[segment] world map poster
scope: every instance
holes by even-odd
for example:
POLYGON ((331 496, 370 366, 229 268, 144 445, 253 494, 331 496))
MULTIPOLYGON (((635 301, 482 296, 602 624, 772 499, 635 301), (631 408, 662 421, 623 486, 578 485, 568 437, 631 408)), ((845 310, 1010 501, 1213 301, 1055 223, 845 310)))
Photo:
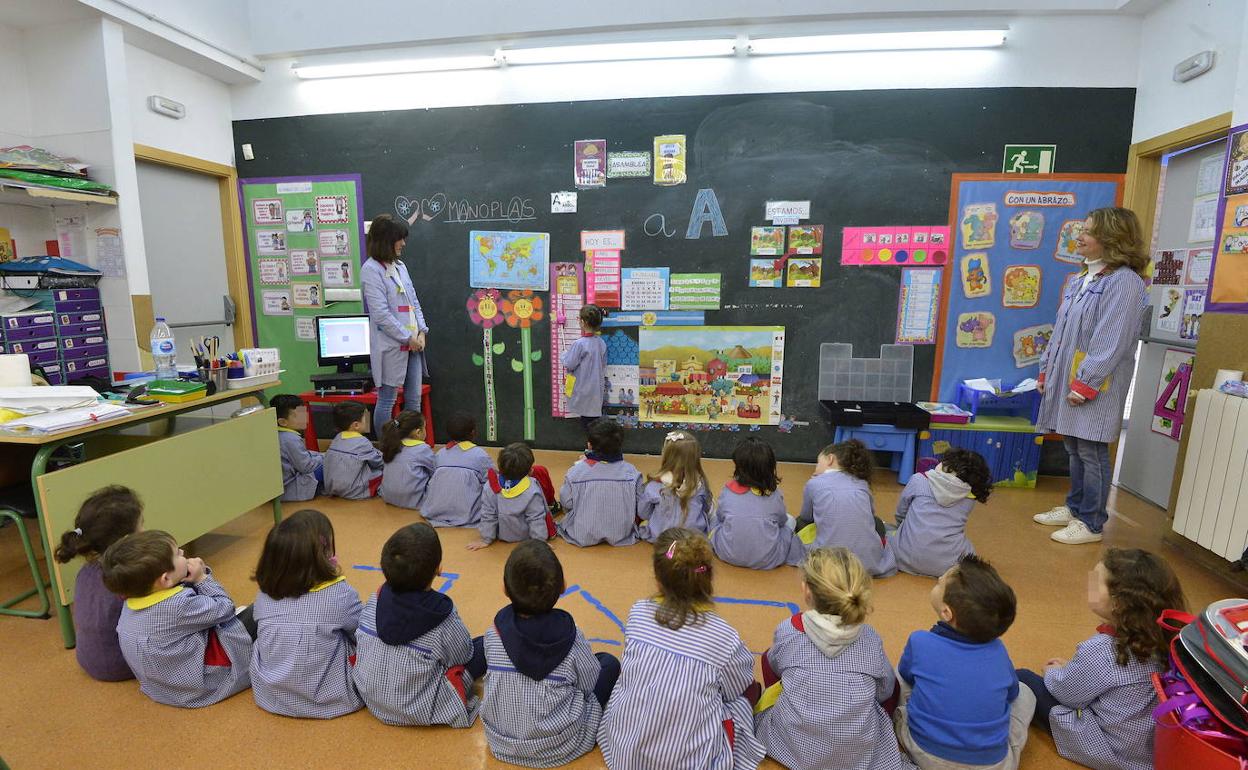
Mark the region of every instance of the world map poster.
POLYGON ((470 284, 472 288, 524 289, 546 292, 549 288, 549 233, 539 233, 504 231, 471 231, 469 237, 470 284))

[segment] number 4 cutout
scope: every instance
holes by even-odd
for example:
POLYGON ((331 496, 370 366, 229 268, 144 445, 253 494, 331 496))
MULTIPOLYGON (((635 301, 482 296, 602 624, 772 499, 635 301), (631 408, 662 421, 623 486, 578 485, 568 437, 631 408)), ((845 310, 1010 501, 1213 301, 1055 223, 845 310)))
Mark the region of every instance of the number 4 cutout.
POLYGON ((1154 411, 1154 416, 1169 419, 1171 423, 1171 438, 1176 440, 1180 438, 1191 375, 1191 366, 1185 362, 1179 366, 1173 376, 1156 401, 1154 411), (1177 395, 1174 399, 1175 407, 1171 408, 1167 406, 1177 391, 1177 395))

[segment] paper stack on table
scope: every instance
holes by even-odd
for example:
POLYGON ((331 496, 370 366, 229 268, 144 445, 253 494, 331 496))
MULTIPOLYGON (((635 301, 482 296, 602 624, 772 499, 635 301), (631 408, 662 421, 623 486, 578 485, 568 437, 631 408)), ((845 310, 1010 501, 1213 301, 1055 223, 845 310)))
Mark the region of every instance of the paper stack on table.
POLYGON ((93 388, 85 386, 29 386, 25 387, 0 387, 0 408, 7 409, 27 415, 91 406, 99 402, 99 395, 93 388))
POLYGON ((101 421, 108 420, 128 415, 131 411, 123 406, 107 403, 97 403, 91 406, 59 410, 19 418, 0 424, 0 431, 12 434, 49 434, 71 429, 101 421))

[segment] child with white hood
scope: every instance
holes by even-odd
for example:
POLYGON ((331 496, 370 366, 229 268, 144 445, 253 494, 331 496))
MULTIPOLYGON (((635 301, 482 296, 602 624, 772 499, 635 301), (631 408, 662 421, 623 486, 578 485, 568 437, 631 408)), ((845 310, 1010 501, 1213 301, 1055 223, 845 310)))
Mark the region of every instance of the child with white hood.
POLYGON ((974 549, 965 532, 967 520, 976 501, 986 503, 992 488, 990 472, 982 456, 970 450, 953 447, 942 456, 940 465, 926 473, 912 475, 900 498, 895 516, 897 530, 889 539, 889 547, 894 553, 898 569, 913 574, 938 577, 957 564, 962 557, 974 553, 974 549))

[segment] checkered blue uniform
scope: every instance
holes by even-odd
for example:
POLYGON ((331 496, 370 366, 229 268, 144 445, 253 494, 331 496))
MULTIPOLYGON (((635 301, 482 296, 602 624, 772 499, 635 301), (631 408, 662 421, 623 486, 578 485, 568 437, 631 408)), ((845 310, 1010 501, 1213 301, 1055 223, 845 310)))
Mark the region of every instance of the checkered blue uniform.
POLYGON ((434 527, 460 527, 475 526, 480 520, 481 497, 486 486, 489 471, 494 468, 494 463, 483 448, 475 446, 465 451, 457 444, 442 448, 436 455, 436 468, 429 482, 421 509, 422 516, 434 527))
POLYGON ((1045 686, 1061 704, 1050 711, 1050 725, 1059 755, 1097 770, 1151 770, 1153 766, 1153 746, 1154 724, 1151 713, 1157 702, 1150 677, 1161 670, 1155 662, 1142 663, 1132 657, 1126 666, 1117 665, 1113 637, 1100 633, 1078 645, 1075 657, 1064 668, 1045 671, 1045 686))
POLYGON ((275 600, 263 592, 258 593, 252 610, 259 634, 253 646, 251 669, 253 695, 258 706, 272 713, 293 717, 328 719, 354 712, 364 705, 352 682, 350 657, 355 653, 354 635, 358 625, 362 606, 357 591, 343 579, 322 589, 306 593, 298 597, 275 600))
POLYGON ((354 500, 370 498, 369 482, 382 474, 384 464, 381 454, 367 437, 359 436, 345 438, 340 435, 335 437, 324 457, 324 494, 354 500))
POLYGON ((839 470, 833 470, 812 478, 805 484, 801 511, 796 524, 798 531, 811 522, 816 523, 816 538, 808 548, 843 546, 852 551, 874 577, 884 577, 894 575, 897 570, 894 554, 884 543, 876 530, 873 500, 870 488, 866 481, 839 470))
POLYGON ((313 499, 317 494, 320 482, 314 474, 323 467, 324 459, 322 453, 308 450, 301 434, 287 430, 279 430, 279 449, 284 489, 281 501, 305 501, 313 499))
POLYGON ((788 524, 789 519, 782 492, 778 489, 769 495, 758 495, 750 490, 740 494, 727 485, 721 493, 716 510, 716 523, 710 538, 717 556, 727 563, 748 568, 766 570, 785 564, 798 565, 805 553, 803 544, 788 524))
POLYGON ((530 478, 527 488, 514 497, 507 497, 487 487, 482 494, 481 520, 478 525, 479 537, 488 544, 500 539, 505 542, 517 542, 527 539, 548 540, 547 518, 548 511, 541 487, 530 478))
POLYGON ((621 674, 604 713, 597 737, 607 765, 612 770, 754 770, 766 752, 754 735, 752 706, 742 694, 753 680, 754 659, 735 630, 714 612, 704 613, 699 622, 674 631, 655 622, 656 601, 647 599, 634 604, 628 616, 621 674), (731 746, 723 722, 733 721, 735 737, 731 746))
POLYGON ((560 501, 565 510, 565 515, 558 526, 559 534, 569 543, 583 547, 604 543, 616 546, 626 546, 636 542, 635 522, 640 498, 644 488, 644 478, 634 466, 626 461, 598 462, 586 459, 575 464, 567 471, 560 493, 560 501))
POLYGON ((556 767, 567 763, 593 750, 602 712, 593 690, 601 668, 582 632, 578 628, 575 642, 565 659, 540 682, 517 671, 495 628, 491 627, 485 634, 484 641, 489 673, 486 677, 481 717, 491 753, 500 761, 536 768, 556 767))
POLYGON ((607 388, 605 374, 607 345, 600 335, 581 336, 561 354, 561 362, 569 374, 575 377, 572 391, 567 401, 567 411, 571 416, 582 417, 599 417, 603 414, 602 407, 606 398, 607 388))
POLYGON ((767 658, 773 670, 782 677, 783 691, 775 705, 755 716, 755 732, 770 756, 791 770, 814 770, 833 767, 845 770, 911 770, 914 766, 901 755, 890 719, 880 704, 894 693, 895 675, 876 631, 864 624, 857 639, 831 659, 788 619, 778 625, 767 658))
POLYGON ((637 526, 638 538, 653 543, 664 530, 674 527, 685 527, 705 534, 709 532, 713 506, 709 490, 701 483, 688 502, 687 513, 682 511, 679 499, 671 489, 660 481, 654 480, 645 485, 638 507, 638 516, 643 521, 637 526))
POLYGON ((434 628, 411 642, 400 645, 388 645, 378 637, 376 618, 377 597, 375 593, 365 605, 358 630, 357 662, 353 672, 355 684, 370 712, 383 723, 394 725, 448 725, 452 727, 469 727, 475 722, 480 705, 479 699, 471 693, 472 679, 465 671, 461 680, 467 699, 461 697, 446 676, 448 668, 465 665, 472 658, 472 643, 467 630, 456 610, 434 628))
POLYGON ((178 707, 196 708, 214 704, 249 687, 251 639, 242 623, 235 618, 235 606, 222 586, 210 576, 197 585, 185 587, 176 595, 139 611, 124 606, 116 629, 122 654, 139 681, 141 691, 157 702, 178 707), (231 663, 230 667, 205 665, 204 658, 210 632, 213 628, 231 663))
POLYGON ((889 544, 894 553, 898 567, 906 573, 938 577, 959 561, 963 556, 975 553, 974 548, 966 534, 967 521, 976 501, 968 497, 949 506, 942 506, 934 497, 930 482, 924 474, 916 473, 909 480, 899 500, 895 518, 898 529, 889 539, 889 544))
POLYGON ((428 483, 436 468, 436 460, 432 449, 424 441, 412 446, 403 446, 398 455, 385 465, 380 491, 380 496, 390 505, 410 509, 419 509, 425 496, 428 483))

